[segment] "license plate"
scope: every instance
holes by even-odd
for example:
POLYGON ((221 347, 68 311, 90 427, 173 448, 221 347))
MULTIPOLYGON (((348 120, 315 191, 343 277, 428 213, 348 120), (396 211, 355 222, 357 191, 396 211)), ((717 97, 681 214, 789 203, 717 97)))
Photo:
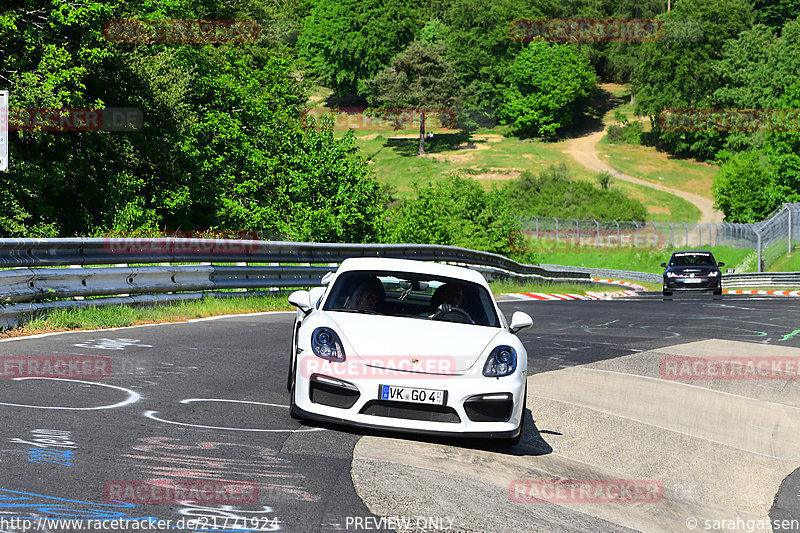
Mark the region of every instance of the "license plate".
POLYGON ((396 401, 437 405, 444 405, 445 401, 445 391, 439 390, 424 389, 405 387, 386 385, 379 385, 379 398, 383 400, 396 401))
POLYGON ((701 279, 695 278, 687 278, 683 280, 685 284, 686 283, 701 283, 702 281, 701 279))

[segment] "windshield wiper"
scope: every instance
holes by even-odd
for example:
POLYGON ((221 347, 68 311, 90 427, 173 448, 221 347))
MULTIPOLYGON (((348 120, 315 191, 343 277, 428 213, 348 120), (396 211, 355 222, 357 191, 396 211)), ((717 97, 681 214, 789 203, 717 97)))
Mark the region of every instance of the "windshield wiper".
POLYGON ((329 309, 329 311, 345 312, 349 313, 364 314, 378 314, 376 311, 372 310, 363 310, 343 308, 335 308, 333 309, 329 309))

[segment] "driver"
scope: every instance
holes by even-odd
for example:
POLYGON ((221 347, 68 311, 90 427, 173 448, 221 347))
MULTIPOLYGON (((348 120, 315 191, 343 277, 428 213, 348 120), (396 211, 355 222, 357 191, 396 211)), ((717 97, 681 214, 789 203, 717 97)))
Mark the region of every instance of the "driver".
POLYGON ((464 301, 463 289, 460 284, 452 283, 447 283, 437 288, 432 295, 430 305, 431 313, 435 313, 442 304, 447 304, 453 307, 461 308, 464 301))
POLYGON ((347 309, 364 310, 372 310, 385 299, 385 291, 383 285, 377 277, 373 276, 369 276, 360 282, 352 294, 347 305, 347 309))

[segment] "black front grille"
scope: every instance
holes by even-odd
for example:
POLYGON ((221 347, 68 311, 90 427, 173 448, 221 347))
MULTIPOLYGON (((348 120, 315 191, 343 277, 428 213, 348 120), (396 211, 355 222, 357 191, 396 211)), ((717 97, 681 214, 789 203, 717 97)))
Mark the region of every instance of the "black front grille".
POLYGON ((381 400, 373 400, 366 403, 361 409, 360 414, 383 417, 436 422, 453 423, 460 423, 461 420, 457 413, 452 407, 432 405, 401 402, 393 402, 381 400))
POLYGON ((315 403, 337 408, 348 409, 354 405, 360 396, 359 391, 318 381, 312 379, 310 382, 310 400, 315 403))
POLYGON ((504 400, 482 400, 481 397, 473 397, 464 402, 464 408, 467 415, 470 420, 476 422, 503 422, 508 421, 511 417, 513 410, 514 403, 511 397, 504 400))

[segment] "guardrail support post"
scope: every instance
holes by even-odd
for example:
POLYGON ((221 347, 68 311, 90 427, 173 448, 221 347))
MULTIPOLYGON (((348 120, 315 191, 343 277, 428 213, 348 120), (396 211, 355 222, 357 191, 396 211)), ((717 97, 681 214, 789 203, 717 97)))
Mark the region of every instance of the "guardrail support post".
POLYGON ((558 220, 556 217, 552 217, 555 222, 555 241, 557 245, 559 237, 558 228, 558 220))
POLYGON ((670 243, 673 247, 674 245, 674 237, 673 224, 670 222, 668 222, 668 223, 670 230, 670 243))
POLYGON ((654 231, 654 248, 658 249, 658 230, 657 225, 654 221, 653 223, 654 231))
POLYGON ((760 232, 756 232, 757 238, 757 256, 758 268, 757 272, 762 272, 762 237, 760 232))
POLYGON ((600 226, 599 221, 595 220, 594 221, 596 225, 596 243, 597 247, 600 247, 600 226))

